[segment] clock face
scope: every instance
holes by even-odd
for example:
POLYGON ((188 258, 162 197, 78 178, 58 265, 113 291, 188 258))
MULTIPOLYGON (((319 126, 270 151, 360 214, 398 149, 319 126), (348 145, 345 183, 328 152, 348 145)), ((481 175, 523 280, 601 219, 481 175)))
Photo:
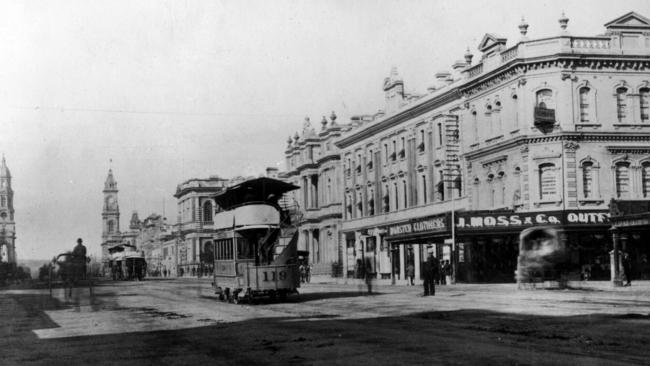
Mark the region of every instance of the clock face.
POLYGON ((107 199, 107 206, 112 209, 116 208, 116 201, 115 197, 111 196, 110 195, 107 199))

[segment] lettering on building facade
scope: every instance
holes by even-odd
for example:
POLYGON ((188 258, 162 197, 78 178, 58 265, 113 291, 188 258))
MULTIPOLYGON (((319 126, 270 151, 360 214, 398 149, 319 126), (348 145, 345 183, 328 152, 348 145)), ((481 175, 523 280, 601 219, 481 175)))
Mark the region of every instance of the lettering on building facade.
POLYGON ((446 221, 444 216, 440 216, 438 217, 434 217, 422 219, 390 226, 388 228, 388 236, 404 235, 406 234, 417 233, 435 231, 442 231, 446 230, 446 221))
POLYGON ((485 214, 465 215, 457 217, 456 226, 457 229, 476 229, 502 227, 526 227, 540 225, 560 225, 564 224, 569 225, 594 224, 608 224, 610 215, 606 211, 598 212, 586 212, 554 211, 552 212, 538 212, 496 215, 485 214))

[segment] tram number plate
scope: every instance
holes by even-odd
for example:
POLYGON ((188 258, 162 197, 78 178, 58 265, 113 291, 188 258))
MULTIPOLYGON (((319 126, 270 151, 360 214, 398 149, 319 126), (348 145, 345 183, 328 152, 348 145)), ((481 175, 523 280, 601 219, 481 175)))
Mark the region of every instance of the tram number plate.
POLYGON ((286 280, 287 276, 287 272, 283 271, 275 272, 276 271, 269 272, 263 271, 264 281, 274 281, 278 280, 278 279, 282 281, 286 280), (277 280, 276 278, 276 274, 277 272, 277 280))

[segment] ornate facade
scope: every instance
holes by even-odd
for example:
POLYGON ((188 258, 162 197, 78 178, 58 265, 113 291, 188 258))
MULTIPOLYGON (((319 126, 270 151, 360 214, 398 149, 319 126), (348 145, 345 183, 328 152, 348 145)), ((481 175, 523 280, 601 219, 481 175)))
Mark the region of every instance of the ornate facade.
POLYGON ((299 207, 302 215, 299 229, 301 234, 298 245, 299 255, 313 266, 313 274, 332 274, 333 263, 341 263, 341 251, 339 247, 339 233, 342 214, 342 170, 340 152, 334 142, 348 126, 341 126, 336 122, 337 116, 333 111, 329 120, 323 115, 320 131, 316 131, 308 118, 305 119, 302 134, 297 133, 288 139, 285 154, 287 171, 282 174, 283 179, 301 188, 288 193, 284 200, 289 204, 299 207))
MULTIPOLYGON (((407 264, 414 264, 416 275, 427 252, 435 252, 438 258, 451 261, 455 278, 461 281, 513 281, 521 229, 535 225, 551 225, 560 229, 567 253, 570 270, 574 279, 587 269, 593 278, 609 278, 610 242, 609 200, 650 200, 650 20, 632 11, 605 24, 605 33, 597 36, 575 36, 568 31, 569 18, 561 15, 557 35, 533 40, 528 38, 528 25, 523 19, 519 27, 521 37, 510 45, 505 38, 486 33, 479 45, 480 60, 474 64, 469 49, 463 60, 453 64, 451 72, 437 72, 435 84, 425 95, 408 95, 404 90, 404 84, 394 68, 384 82, 386 111, 354 120, 336 135, 326 131, 318 135, 307 122, 302 137, 295 135, 286 151, 289 181, 303 187, 295 198, 314 221, 304 220, 305 227, 312 230, 304 242, 313 244, 322 195, 322 162, 332 162, 328 168, 339 169, 340 185, 337 189, 341 218, 339 256, 345 275, 354 276, 367 271, 381 278, 403 281, 407 264), (331 158, 322 158, 324 142, 334 145, 331 158)), ((638 269, 650 252, 640 241, 648 235, 632 234, 622 242, 638 269)), ((314 249, 307 244, 302 247, 313 255, 314 249)))
POLYGON ((164 262, 171 264, 170 258, 174 254, 176 261, 175 265, 177 276, 198 276, 211 273, 209 261, 201 261, 201 254, 208 252, 212 253, 214 249, 214 239, 213 218, 214 213, 220 211, 212 196, 222 191, 226 186, 229 180, 214 176, 206 179, 193 178, 178 185, 174 196, 177 200, 177 222, 174 228, 174 232, 177 239, 176 248, 172 245, 173 239, 167 239, 162 249, 164 262))

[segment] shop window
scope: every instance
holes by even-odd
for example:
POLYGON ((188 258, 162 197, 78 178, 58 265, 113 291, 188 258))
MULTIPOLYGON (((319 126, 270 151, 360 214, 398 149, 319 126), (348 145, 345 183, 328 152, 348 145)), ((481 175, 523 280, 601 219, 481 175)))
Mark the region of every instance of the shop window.
POLYGON ((617 116, 619 123, 625 122, 627 114, 627 94, 628 90, 624 87, 620 87, 616 89, 617 116))
POLYGON ((650 120, 649 112, 650 114, 650 88, 642 88, 639 90, 640 104, 640 112, 641 122, 645 123, 650 120))
POLYGON ((551 163, 547 163, 539 166, 539 184, 540 200, 551 200, 555 198, 557 194, 557 179, 556 174, 555 165, 551 163))
POLYGON ((580 122, 583 123, 588 123, 590 120, 590 115, 589 111, 590 107, 589 103, 590 95, 590 89, 587 87, 583 87, 579 89, 579 100, 580 122))
POLYGON ((615 169, 615 173, 616 193, 618 198, 630 198, 630 182, 629 167, 629 163, 624 162, 616 163, 615 169))
POLYGON ((650 162, 644 162, 642 165, 642 184, 643 196, 646 198, 650 198, 650 162))

